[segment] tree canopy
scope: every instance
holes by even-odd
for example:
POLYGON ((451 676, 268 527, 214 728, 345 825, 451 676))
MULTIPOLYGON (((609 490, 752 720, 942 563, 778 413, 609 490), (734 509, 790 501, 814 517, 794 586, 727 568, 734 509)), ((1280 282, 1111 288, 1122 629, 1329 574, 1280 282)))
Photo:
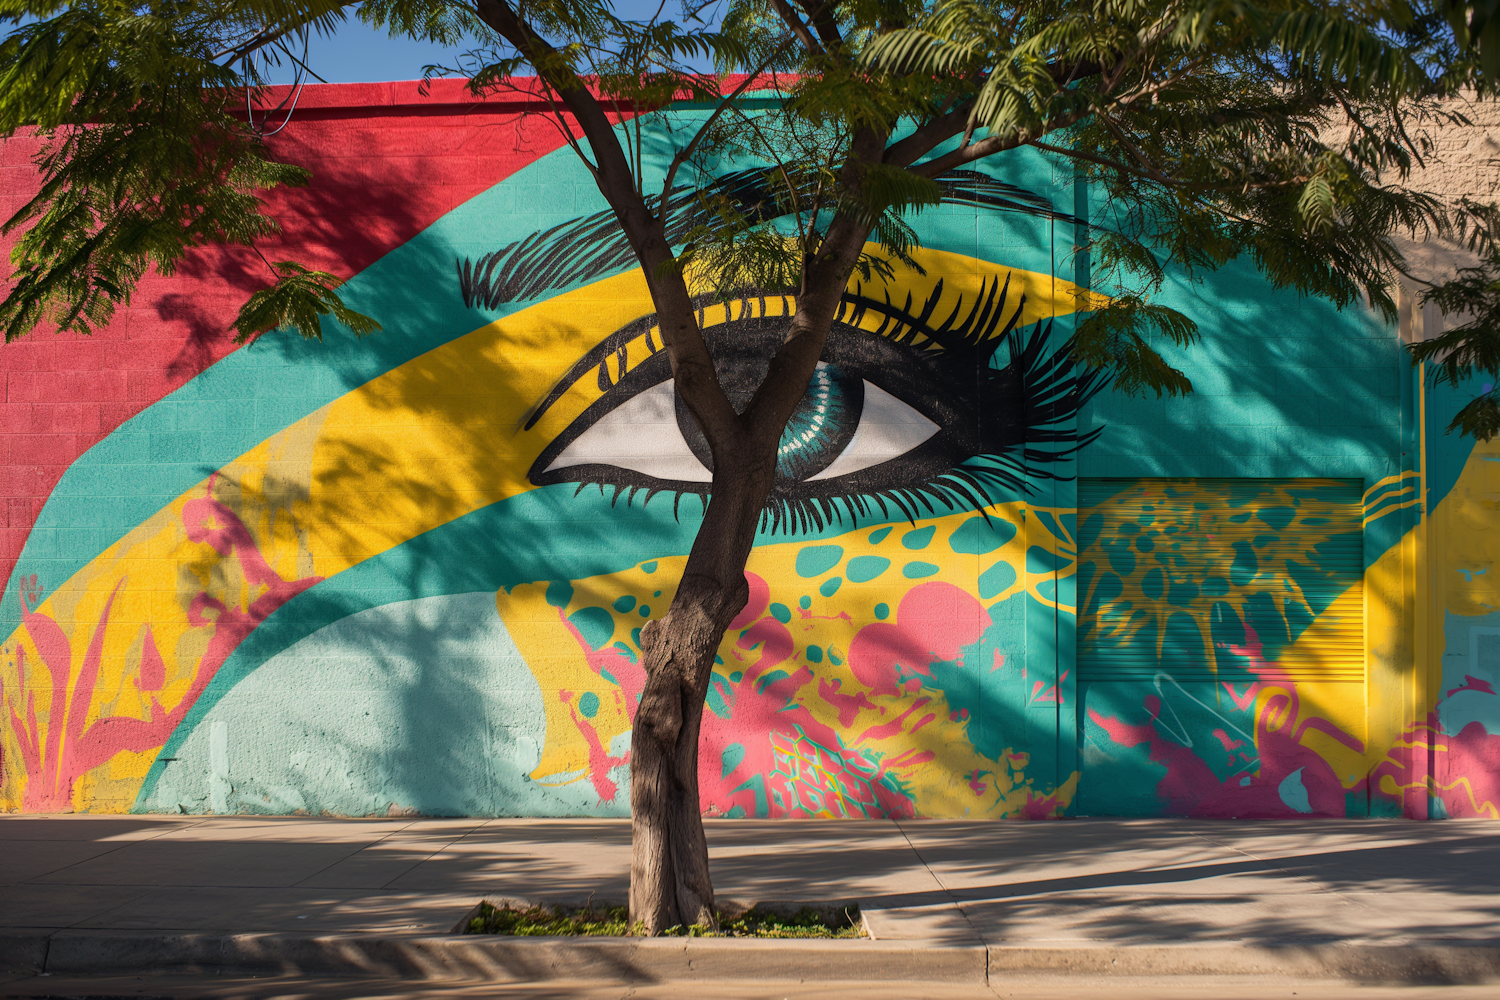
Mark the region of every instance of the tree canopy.
MULTIPOLYGON (((770 196, 749 206, 713 189, 696 192, 691 221, 677 228, 674 260, 714 286, 800 284, 802 264, 842 213, 869 225, 878 253, 860 255, 859 270, 907 260, 914 237, 904 218, 943 198, 934 178, 1005 149, 1028 145, 1067 160, 1096 186, 1105 205, 1088 235, 1092 267, 1115 301, 1080 331, 1079 358, 1115 369, 1118 389, 1184 392, 1189 384, 1150 347, 1149 331, 1190 343, 1193 323, 1152 301, 1169 268, 1193 273, 1248 255, 1272 283, 1347 305, 1362 295, 1393 315, 1393 278, 1402 269, 1393 234, 1457 234, 1487 253, 1490 220, 1478 206, 1446 206, 1403 182, 1432 151, 1432 130, 1463 118, 1449 99, 1466 87, 1489 91, 1478 45, 1486 29, 1482 4, 1455 21, 1452 7, 1394 0, 1358 4, 1065 0, 1037 3, 736 0, 627 17, 607 1, 460 4, 426 0, 80 3, 3 0, 0 15, 18 25, 0 46, 0 134, 35 126, 47 137, 42 190, 5 225, 19 231, 13 286, 0 308, 7 341, 46 323, 86 332, 107 319, 149 267, 168 274, 193 245, 255 242, 277 229, 255 192, 307 182, 304 169, 274 161, 244 102, 263 88, 269 64, 301 62, 306 35, 333 33, 351 16, 393 33, 450 45, 477 42, 459 66, 427 70, 464 73, 478 94, 525 86, 550 96, 574 145, 595 173, 610 169, 576 140, 579 85, 591 107, 617 126, 630 182, 648 213, 669 202, 686 166, 742 161, 767 170, 770 196), (722 104, 707 128, 683 131, 666 177, 645 177, 640 132, 684 101, 722 104), (782 98, 777 115, 736 102, 750 89, 782 98), (884 136, 880 157, 850 160, 854 142, 884 136)), ((286 261, 265 261, 268 287, 247 302, 236 326, 242 340, 279 325, 319 337, 324 314, 363 334, 379 325, 342 307, 335 277, 286 261)))

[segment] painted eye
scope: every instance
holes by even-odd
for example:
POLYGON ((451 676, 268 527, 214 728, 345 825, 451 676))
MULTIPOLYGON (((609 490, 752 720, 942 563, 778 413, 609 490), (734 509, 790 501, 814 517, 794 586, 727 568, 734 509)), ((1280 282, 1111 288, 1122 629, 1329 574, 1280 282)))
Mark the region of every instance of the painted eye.
MULTIPOLYGON (((778 449, 777 481, 787 483, 832 479, 898 458, 939 432, 938 425, 886 391, 838 366, 820 361, 802 401, 789 420, 778 449)), ((584 429, 544 470, 544 474, 575 466, 610 466, 666 481, 701 483, 711 482, 713 461, 706 441, 668 379, 638 393, 584 429)))

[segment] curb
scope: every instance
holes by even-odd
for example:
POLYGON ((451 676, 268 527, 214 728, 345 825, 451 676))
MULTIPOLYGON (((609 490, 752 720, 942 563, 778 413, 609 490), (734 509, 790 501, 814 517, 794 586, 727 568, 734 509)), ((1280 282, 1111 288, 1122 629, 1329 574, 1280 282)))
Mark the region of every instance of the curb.
POLYGON ((1266 945, 1227 941, 1168 945, 989 946, 987 972, 990 980, 1002 980, 1009 974, 1039 974, 1052 976, 1189 977, 1233 976, 1272 979, 1328 980, 1369 985, 1470 984, 1500 982, 1500 945, 1482 942, 1471 944, 1459 942, 1404 944, 1373 942, 1289 942, 1266 945))
POLYGON ((0 973, 36 974, 45 971, 49 940, 53 932, 17 930, 0 930, 0 973))
POLYGON ((152 933, 60 930, 0 932, 0 972, 80 975, 158 970, 254 974, 372 976, 402 979, 472 978, 499 983, 596 980, 635 983, 707 981, 797 981, 982 983, 1036 975, 1047 979, 1133 977, 1250 977, 1283 982, 1294 979, 1373 984, 1473 984, 1500 982, 1500 944, 1295 943, 1254 945, 1226 942, 1206 944, 1034 946, 931 945, 921 941, 849 940, 522 938, 475 936, 418 936, 152 933))
POLYGON ((314 975, 358 975, 405 979, 478 978, 493 982, 539 982, 553 980, 600 980, 649 983, 706 980, 798 980, 986 982, 987 964, 984 946, 934 947, 917 941, 741 939, 637 939, 461 936, 421 937, 342 935, 316 937, 279 934, 180 934, 62 930, 49 935, 32 934, 0 937, 0 969, 58 974, 100 974, 162 969, 314 975))

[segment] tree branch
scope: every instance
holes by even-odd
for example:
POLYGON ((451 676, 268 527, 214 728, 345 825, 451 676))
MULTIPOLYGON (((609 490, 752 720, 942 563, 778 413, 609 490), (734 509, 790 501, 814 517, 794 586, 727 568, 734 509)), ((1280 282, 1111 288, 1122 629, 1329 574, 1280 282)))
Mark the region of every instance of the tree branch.
POLYGON ((636 187, 634 175, 614 127, 599 102, 573 70, 561 62, 559 53, 511 8, 507 0, 477 0, 477 14, 527 59, 543 81, 557 92, 588 138, 597 162, 596 183, 612 209, 642 267, 658 313, 661 332, 679 395, 704 433, 716 461, 729 461, 729 450, 744 437, 740 420, 720 385, 711 356, 704 341, 682 271, 666 239, 664 214, 653 213, 636 187))
POLYGON ((802 44, 809 54, 820 55, 824 52, 823 48, 813 36, 807 26, 792 8, 786 0, 771 0, 773 8, 796 37, 802 44))

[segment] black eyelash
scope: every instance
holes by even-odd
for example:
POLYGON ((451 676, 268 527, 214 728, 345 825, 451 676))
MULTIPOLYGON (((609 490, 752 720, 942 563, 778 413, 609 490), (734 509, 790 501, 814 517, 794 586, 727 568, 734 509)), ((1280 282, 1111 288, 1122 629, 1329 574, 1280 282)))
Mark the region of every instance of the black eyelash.
MULTIPOLYGON (((1076 373, 1071 339, 1049 354, 1053 322, 1040 321, 1023 330, 1018 325, 1026 300, 1023 294, 1007 318, 1010 277, 985 283, 967 312, 961 295, 943 321, 933 320, 944 294, 941 280, 918 308, 909 294, 902 305, 865 295, 860 286, 844 295, 823 359, 859 374, 865 368, 875 382, 935 420, 940 432, 900 457, 829 480, 778 481, 761 515, 760 529, 770 533, 802 533, 871 515, 876 509, 888 519, 893 509, 910 522, 942 510, 984 509, 1001 489, 1030 492, 1029 478, 1062 478, 1048 469, 1092 442, 1102 429, 1079 436, 1071 424, 1079 409, 1108 383, 1106 372, 1076 373), (1009 363, 997 368, 992 361, 1002 346, 1008 347, 1009 363), (873 332, 859 327, 873 315, 881 317, 873 332)), ((611 466, 573 466, 551 474, 543 472, 562 449, 616 406, 668 377, 664 355, 654 355, 624 375, 545 450, 531 470, 532 483, 572 482, 614 489, 612 504, 644 493, 643 506, 659 493, 674 493, 674 517, 685 493, 707 503, 710 484, 630 482, 611 466)), ((565 390, 597 366, 601 388, 608 382, 607 361, 655 321, 647 316, 607 338, 574 366, 527 422, 528 429, 565 390)))
MULTIPOLYGON (((540 231, 472 260, 466 257, 455 259, 460 293, 466 307, 492 310, 503 303, 526 300, 639 265, 612 211, 607 209, 540 231)), ((748 215, 762 215, 777 202, 763 169, 749 169, 726 174, 702 188, 678 186, 667 200, 665 234, 669 243, 680 244, 699 221, 704 195, 723 197, 748 215)), ((939 179, 943 202, 1071 223, 1080 222, 1073 215, 1053 210, 1048 198, 976 171, 959 169, 939 179)), ((767 218, 778 213, 772 208, 767 218)))

